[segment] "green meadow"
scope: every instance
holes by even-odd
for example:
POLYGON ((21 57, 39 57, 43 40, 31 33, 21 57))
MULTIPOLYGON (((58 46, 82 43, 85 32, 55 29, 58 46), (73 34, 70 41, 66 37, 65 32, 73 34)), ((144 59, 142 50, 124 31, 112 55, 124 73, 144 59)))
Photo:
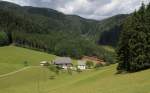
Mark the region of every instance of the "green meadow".
POLYGON ((55 59, 56 56, 41 52, 36 51, 23 48, 12 46, 8 46, 4 47, 0 47, 0 67, 1 65, 0 70, 0 75, 6 73, 11 72, 24 67, 24 63, 25 61, 27 62, 29 66, 39 66, 39 63, 42 61, 50 61, 54 59, 55 59))
POLYGON ((5 47, 1 47, 0 49, 0 79, 0 93, 150 93, 150 70, 147 70, 135 73, 117 75, 116 72, 116 64, 98 69, 89 70, 81 72, 82 73, 73 72, 72 75, 71 75, 64 71, 57 75, 47 69, 47 68, 39 66, 39 62, 45 60, 51 60, 55 58, 56 56, 44 53, 26 49, 13 46, 9 46, 5 47), (24 61, 28 61, 29 63, 29 67, 23 70, 10 75, 4 76, 1 77, 4 73, 6 73, 14 71, 20 69, 24 67, 23 63, 24 61), (55 78, 50 80, 50 76, 55 76, 55 78))

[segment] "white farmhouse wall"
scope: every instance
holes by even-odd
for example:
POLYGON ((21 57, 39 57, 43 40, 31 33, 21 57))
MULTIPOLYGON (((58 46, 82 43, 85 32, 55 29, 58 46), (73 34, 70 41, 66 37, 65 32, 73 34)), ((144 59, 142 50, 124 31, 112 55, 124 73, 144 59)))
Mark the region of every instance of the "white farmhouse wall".
POLYGON ((87 69, 86 68, 86 66, 78 66, 78 69, 83 70, 87 69))
POLYGON ((63 69, 67 69, 69 67, 67 65, 63 65, 62 67, 63 69))

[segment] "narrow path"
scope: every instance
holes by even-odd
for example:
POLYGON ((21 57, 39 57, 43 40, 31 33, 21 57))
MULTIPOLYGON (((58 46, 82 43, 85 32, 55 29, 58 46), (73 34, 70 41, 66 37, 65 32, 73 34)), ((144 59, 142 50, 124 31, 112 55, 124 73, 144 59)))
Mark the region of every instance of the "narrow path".
POLYGON ((8 73, 0 75, 0 78, 4 77, 15 74, 16 73, 23 71, 29 68, 31 68, 30 65, 29 67, 25 67, 16 71, 15 71, 8 73))
POLYGON ((23 71, 32 67, 42 67, 40 66, 27 66, 29 67, 25 67, 21 69, 8 73, 0 75, 0 78, 4 77, 15 74, 19 72, 23 71))

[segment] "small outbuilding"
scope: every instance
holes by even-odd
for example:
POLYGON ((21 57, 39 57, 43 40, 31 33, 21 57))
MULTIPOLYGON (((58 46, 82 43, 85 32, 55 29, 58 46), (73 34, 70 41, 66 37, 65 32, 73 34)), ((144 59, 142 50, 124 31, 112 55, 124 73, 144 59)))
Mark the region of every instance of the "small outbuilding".
POLYGON ((85 70, 86 68, 86 61, 82 60, 80 60, 79 59, 77 68, 81 70, 85 70))
POLYGON ((56 58, 58 59, 54 60, 54 65, 56 65, 60 67, 61 68, 66 69, 70 67, 72 67, 72 61, 70 57, 59 57, 61 58, 56 58))
POLYGON ((40 62, 40 65, 43 66, 48 66, 49 64, 49 62, 47 61, 44 61, 40 62))

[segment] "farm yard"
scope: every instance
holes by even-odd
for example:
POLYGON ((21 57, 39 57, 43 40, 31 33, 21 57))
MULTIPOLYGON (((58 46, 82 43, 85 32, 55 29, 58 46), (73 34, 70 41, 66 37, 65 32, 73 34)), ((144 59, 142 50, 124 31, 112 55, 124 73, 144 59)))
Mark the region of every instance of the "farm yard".
POLYGON ((127 74, 117 75, 116 72, 116 65, 106 66, 108 67, 103 67, 99 69, 94 69, 81 72, 82 73, 73 72, 72 75, 62 71, 61 73, 57 75, 46 68, 41 66, 39 66, 39 62, 43 61, 44 60, 52 60, 56 58, 56 57, 57 56, 44 53, 18 47, 12 46, 8 46, 4 47, 0 47, 0 78, 0 93, 121 93, 133 93, 150 93, 149 89, 150 85, 150 70, 141 71, 141 72, 127 74), (20 70, 20 69, 24 68, 24 61, 28 61, 28 66, 26 69, 20 70), (10 73, 15 71, 19 71, 8 75, 3 75, 5 74, 10 73), (54 78, 50 80, 50 76, 54 76, 54 78))

